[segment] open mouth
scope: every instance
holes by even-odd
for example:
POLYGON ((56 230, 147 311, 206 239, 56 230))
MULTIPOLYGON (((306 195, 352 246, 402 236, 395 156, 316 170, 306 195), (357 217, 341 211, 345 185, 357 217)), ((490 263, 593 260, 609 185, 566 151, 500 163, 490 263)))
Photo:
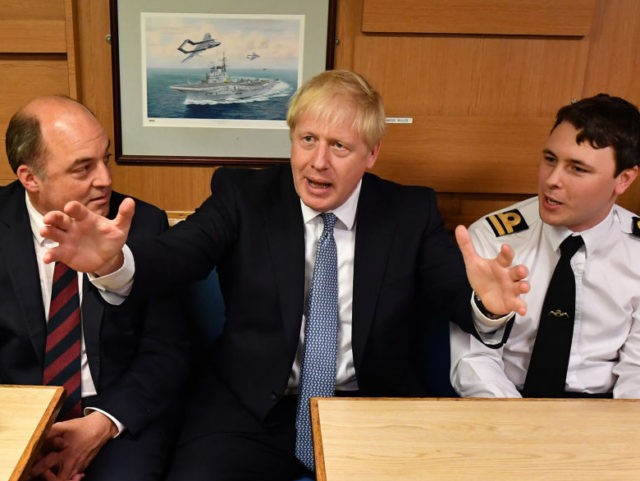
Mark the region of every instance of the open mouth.
POLYGON ((312 179, 307 179, 309 184, 311 188, 326 189, 328 188, 332 185, 329 183, 324 183, 311 180, 312 179))
POLYGON ((550 197, 546 196, 545 197, 545 202, 550 205, 553 206, 562 205, 562 202, 560 202, 550 197))

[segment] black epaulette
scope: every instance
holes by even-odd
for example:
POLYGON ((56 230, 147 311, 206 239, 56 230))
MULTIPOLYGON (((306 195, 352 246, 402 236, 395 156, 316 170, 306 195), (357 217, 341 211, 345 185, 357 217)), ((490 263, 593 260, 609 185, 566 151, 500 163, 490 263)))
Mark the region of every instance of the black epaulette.
POLYGON ((490 215, 485 218, 491 227, 496 237, 499 237, 510 234, 528 229, 529 227, 519 210, 515 209, 505 211, 495 214, 490 215))
POLYGON ((640 237, 640 217, 634 216, 632 219, 632 234, 637 237, 640 237))

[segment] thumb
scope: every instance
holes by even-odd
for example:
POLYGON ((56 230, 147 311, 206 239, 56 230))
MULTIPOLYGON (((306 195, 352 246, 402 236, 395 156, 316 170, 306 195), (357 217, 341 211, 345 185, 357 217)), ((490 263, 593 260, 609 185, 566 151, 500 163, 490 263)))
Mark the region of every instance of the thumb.
POLYGON ((130 227, 135 210, 135 202, 132 198, 128 197, 121 202, 119 207, 118 212, 114 220, 116 224, 122 229, 128 231, 130 227))

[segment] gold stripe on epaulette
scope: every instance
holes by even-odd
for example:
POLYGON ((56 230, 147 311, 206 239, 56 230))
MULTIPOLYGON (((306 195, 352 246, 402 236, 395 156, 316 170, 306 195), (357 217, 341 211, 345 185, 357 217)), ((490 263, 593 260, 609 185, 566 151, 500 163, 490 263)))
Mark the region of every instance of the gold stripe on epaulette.
POLYGON ((634 216, 632 219, 632 234, 635 236, 640 237, 640 217, 634 216))
POLYGON ((500 237, 506 235, 525 230, 529 227, 521 213, 516 209, 506 211, 490 215, 485 218, 491 227, 496 237, 500 237))

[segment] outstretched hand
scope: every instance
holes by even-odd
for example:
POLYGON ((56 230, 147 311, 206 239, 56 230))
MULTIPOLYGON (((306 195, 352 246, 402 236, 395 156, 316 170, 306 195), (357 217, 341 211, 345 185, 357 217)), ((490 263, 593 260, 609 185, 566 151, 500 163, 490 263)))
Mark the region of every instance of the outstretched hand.
POLYGON ((476 252, 467 229, 460 224, 455 230, 455 237, 464 259, 468 279, 473 289, 480 298, 485 308, 494 314, 506 314, 513 311, 521 315, 525 315, 527 307, 526 302, 519 296, 529 291, 530 285, 525 279, 528 274, 528 268, 523 265, 512 266, 514 255, 512 248, 504 244, 497 256, 492 259, 486 259, 479 256, 476 252))
POLYGON ((43 237, 58 242, 58 246, 48 249, 43 258, 46 263, 61 261, 77 271, 105 275, 113 272, 122 266, 123 260, 122 248, 126 242, 135 208, 134 200, 128 197, 120 204, 117 216, 112 220, 94 213, 82 204, 76 201, 67 202, 63 211, 52 211, 45 214, 44 219, 45 226, 39 231, 43 237))

